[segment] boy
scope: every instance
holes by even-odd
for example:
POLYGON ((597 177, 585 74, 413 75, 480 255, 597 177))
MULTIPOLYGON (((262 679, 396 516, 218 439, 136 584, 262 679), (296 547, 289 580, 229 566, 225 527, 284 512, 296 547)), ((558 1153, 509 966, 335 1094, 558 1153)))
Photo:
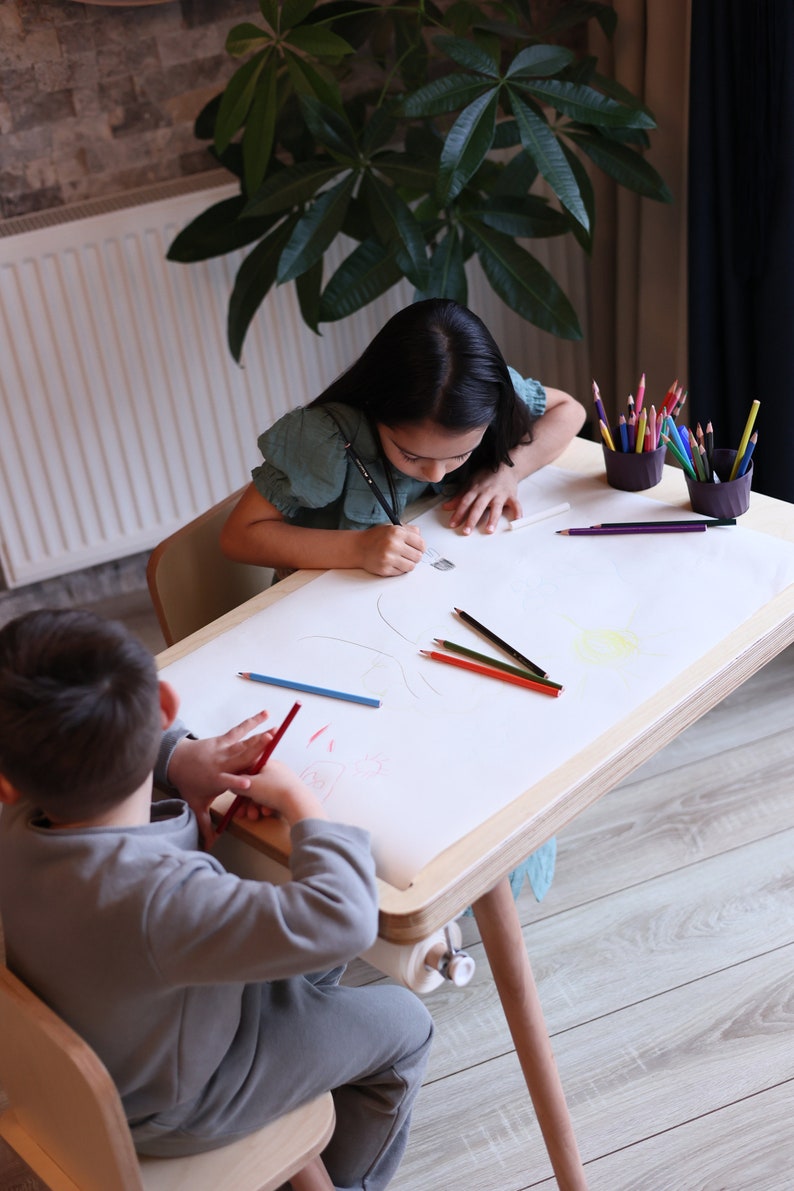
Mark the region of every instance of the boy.
MULTIPOLYGON (((281 886, 238 879, 200 849, 197 817, 182 799, 151 800, 153 771, 165 732, 172 748, 178 697, 158 679, 152 657, 122 626, 82 612, 44 611, 26 614, 0 629, 0 885, 9 966, 79 1032, 104 1060, 120 1092, 136 1146, 142 1154, 178 1155, 222 1146, 330 1088, 334 1093, 338 1125, 323 1157, 336 1188, 383 1189, 397 1169, 407 1138, 411 1110, 428 1057, 433 1025, 422 1003, 403 987, 345 988, 338 985, 342 964, 373 943, 377 926, 376 877, 365 831, 330 821, 316 798, 286 766, 271 758, 260 774, 239 783, 251 800, 280 814, 291 827, 291 881, 281 886)), ((226 761, 246 754, 228 733, 226 761)), ((216 789, 194 798, 206 810, 216 789)))

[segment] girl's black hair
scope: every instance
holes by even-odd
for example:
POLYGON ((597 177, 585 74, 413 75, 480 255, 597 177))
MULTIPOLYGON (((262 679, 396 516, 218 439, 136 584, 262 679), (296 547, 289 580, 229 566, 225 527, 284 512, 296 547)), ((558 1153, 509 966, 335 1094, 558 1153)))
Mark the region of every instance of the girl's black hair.
POLYGON ((414 303, 395 314, 376 335, 357 361, 312 402, 313 406, 336 402, 361 410, 372 422, 395 428, 429 420, 449 430, 463 432, 487 425, 483 440, 470 459, 471 468, 496 468, 502 463, 512 464, 508 452, 520 443, 532 442, 532 417, 525 403, 516 395, 504 358, 483 321, 469 309, 451 299, 428 299, 414 303))

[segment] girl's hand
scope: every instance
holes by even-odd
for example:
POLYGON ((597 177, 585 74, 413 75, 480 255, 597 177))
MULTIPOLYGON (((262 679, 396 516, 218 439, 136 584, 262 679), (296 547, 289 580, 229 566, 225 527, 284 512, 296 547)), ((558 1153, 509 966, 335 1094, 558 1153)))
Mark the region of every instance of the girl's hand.
POLYGON ((450 528, 460 528, 464 534, 470 534, 485 515, 484 533, 494 533, 502 513, 511 521, 522 517, 522 508, 517 493, 518 482, 520 478, 515 469, 502 464, 496 472, 480 471, 473 476, 467 487, 443 504, 443 508, 451 511, 450 528))
POLYGON ((359 565, 369 573, 383 577, 390 577, 412 571, 425 552, 425 545, 420 532, 414 525, 398 526, 384 524, 356 532, 361 554, 359 565))

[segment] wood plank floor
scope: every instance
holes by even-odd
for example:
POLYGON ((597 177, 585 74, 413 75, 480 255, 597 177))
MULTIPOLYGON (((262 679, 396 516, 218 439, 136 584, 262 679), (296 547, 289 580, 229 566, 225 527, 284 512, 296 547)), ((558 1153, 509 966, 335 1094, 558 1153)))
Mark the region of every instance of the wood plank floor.
MULTIPOLYGON (((541 906, 525 891, 519 902, 524 933, 592 1191, 789 1191, 794 1181, 794 651, 789 649, 560 835, 556 882, 541 906)), ((472 919, 463 922, 465 944, 477 961, 477 974, 467 989, 440 988, 426 999, 437 1024, 437 1038, 425 1087, 416 1106, 411 1143, 392 1191, 518 1191, 556 1186, 472 919)), ((0 1153, 0 1189, 38 1187, 12 1172, 0 1153)), ((361 961, 348 972, 352 984, 381 978, 361 961)))

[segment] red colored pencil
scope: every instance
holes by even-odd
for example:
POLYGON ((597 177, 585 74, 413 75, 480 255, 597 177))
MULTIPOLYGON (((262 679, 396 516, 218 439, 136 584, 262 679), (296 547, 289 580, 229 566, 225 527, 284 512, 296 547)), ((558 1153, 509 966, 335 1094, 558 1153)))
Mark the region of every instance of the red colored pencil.
POLYGON ((555 697, 560 695, 562 689, 539 683, 510 674, 504 671, 461 658, 429 650, 420 650, 421 654, 431 659, 464 669, 485 676, 493 678, 555 697))
MULTIPOLYGON (((296 701, 277 730, 273 734, 265 746, 263 752, 251 770, 251 776, 259 773, 264 766, 301 706, 300 702, 296 701)), ((242 804, 247 800, 246 796, 238 794, 222 818, 217 829, 217 835, 222 834, 229 824, 242 804)))

